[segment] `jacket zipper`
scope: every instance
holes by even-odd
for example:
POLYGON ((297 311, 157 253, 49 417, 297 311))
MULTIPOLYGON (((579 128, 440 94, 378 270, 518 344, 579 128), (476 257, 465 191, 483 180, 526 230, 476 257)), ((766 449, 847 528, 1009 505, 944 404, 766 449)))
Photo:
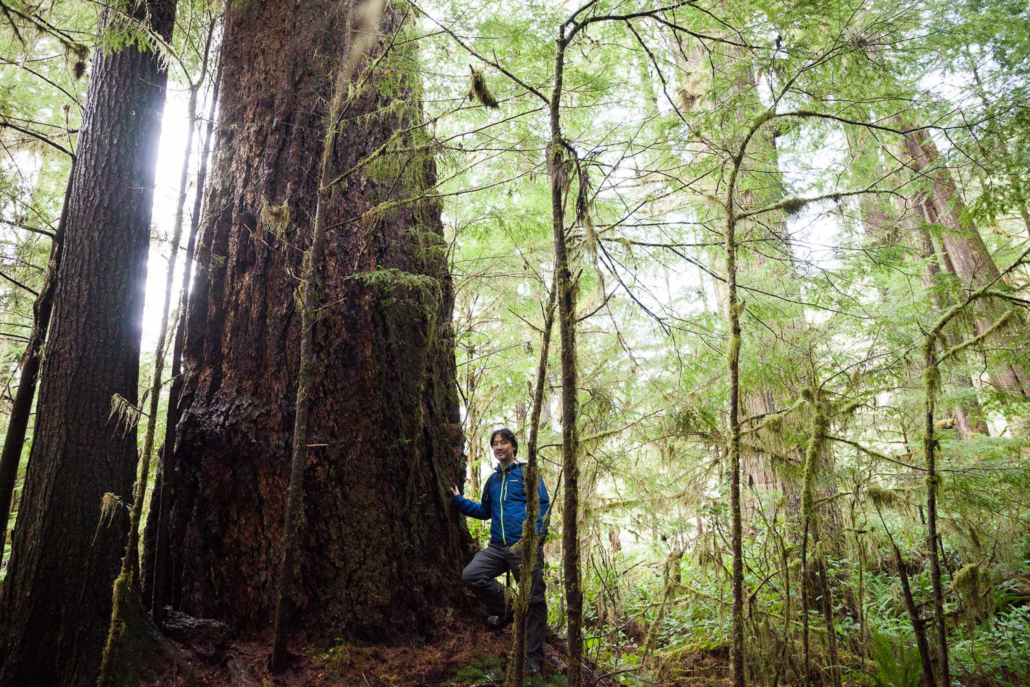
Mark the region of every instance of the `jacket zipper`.
POLYGON ((506 540, 504 522, 503 517, 504 503, 506 495, 507 475, 502 467, 502 472, 501 507, 501 512, 502 538, 502 543, 506 546, 506 540))

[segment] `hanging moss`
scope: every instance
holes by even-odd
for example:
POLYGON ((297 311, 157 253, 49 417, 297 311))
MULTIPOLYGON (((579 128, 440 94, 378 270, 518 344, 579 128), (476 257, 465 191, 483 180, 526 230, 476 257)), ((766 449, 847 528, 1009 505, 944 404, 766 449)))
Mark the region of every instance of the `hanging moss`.
POLYGON ((807 204, 807 200, 800 198, 790 198, 781 202, 781 206, 785 213, 788 217, 797 215, 802 211, 807 204))
POLYGON ((470 74, 471 85, 469 95, 486 107, 493 109, 499 109, 499 103, 489 90, 486 84, 482 71, 474 69, 470 66, 471 76, 470 74))
POLYGON ((285 201, 280 205, 274 205, 267 197, 263 196, 259 213, 260 227, 264 230, 280 238, 284 237, 287 229, 290 225, 290 210, 287 202, 285 201))
POLYGON ((866 495, 876 508, 886 509, 903 507, 907 504, 896 491, 875 486, 871 486, 866 489, 866 495))
POLYGON ((981 591, 982 574, 979 565, 975 563, 964 565, 954 576, 953 581, 953 587, 958 593, 964 597, 972 595, 979 595, 981 591))
POLYGON ((962 567, 954 576, 952 582, 952 587, 960 596, 962 600, 961 612, 966 621, 971 624, 975 623, 982 619, 985 612, 983 599, 987 586, 985 576, 979 565, 975 563, 971 563, 962 567))
POLYGON ((115 516, 119 507, 128 507, 118 496, 111 492, 106 492, 103 497, 101 503, 100 519, 97 530, 111 523, 115 516))

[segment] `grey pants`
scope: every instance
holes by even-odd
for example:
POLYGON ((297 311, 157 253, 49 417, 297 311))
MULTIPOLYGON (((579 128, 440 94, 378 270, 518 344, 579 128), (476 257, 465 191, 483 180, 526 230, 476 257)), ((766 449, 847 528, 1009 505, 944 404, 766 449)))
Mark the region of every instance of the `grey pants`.
MULTIPOLYGON (((478 552, 462 573, 462 581, 484 604, 491 615, 502 615, 506 612, 503 586, 493 578, 510 570, 518 581, 522 555, 522 548, 502 547, 491 544, 485 549, 478 552)), ((544 657, 544 643, 547 632, 547 613, 543 572, 543 550, 538 552, 536 565, 532 575, 532 585, 527 613, 526 653, 528 658, 542 661, 544 657)))

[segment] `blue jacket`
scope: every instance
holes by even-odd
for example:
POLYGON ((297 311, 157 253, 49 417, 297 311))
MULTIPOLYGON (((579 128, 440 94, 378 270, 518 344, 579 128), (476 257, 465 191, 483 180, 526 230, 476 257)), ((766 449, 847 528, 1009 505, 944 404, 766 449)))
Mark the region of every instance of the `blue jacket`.
MULTIPOLYGON (((491 535, 490 544, 505 547, 512 545, 521 539, 526 514, 527 498, 524 482, 524 473, 527 465, 513 461, 504 471, 498 464, 484 486, 481 503, 477 503, 459 495, 454 497, 455 504, 460 512, 469 517, 485 520, 491 520, 491 535)), ((538 489, 540 505, 540 514, 537 521, 537 532, 544 535, 543 522, 549 506, 549 497, 541 475, 538 489)))

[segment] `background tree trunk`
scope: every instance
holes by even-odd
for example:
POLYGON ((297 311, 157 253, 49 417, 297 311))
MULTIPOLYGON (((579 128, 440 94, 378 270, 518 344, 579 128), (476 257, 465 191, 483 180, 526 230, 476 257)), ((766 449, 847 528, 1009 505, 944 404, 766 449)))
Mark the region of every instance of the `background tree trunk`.
POLYGON ((5 548, 8 524, 18 469, 23 452, 27 430, 32 411, 45 341, 53 309, 54 296, 62 252, 62 242, 67 221, 71 182, 70 178, 66 190, 59 223, 52 242, 50 256, 39 293, 33 304, 33 324, 27 345, 22 356, 20 376, 0 457, 0 558, 5 548))
MULTIPOLYGON (((136 404, 142 317, 158 137, 167 78, 155 54, 128 47, 120 51, 98 52, 94 59, 70 194, 63 258, 56 291, 52 325, 41 374, 37 422, 9 570, 0 595, 0 685, 54 684, 85 685, 95 681, 111 611, 111 592, 125 544, 127 521, 121 508, 116 517, 101 520, 101 500, 108 491, 129 502, 137 460, 134 431, 121 431, 110 418, 114 394, 136 404)), ((172 33, 175 0, 150 0, 133 10, 140 20, 149 18, 153 30, 167 41, 172 33)), ((118 19, 105 12, 104 24, 118 19)))
MULTIPOLYGON (((911 168, 918 174, 928 176, 927 189, 921 203, 926 220, 942 228, 940 248, 943 266, 970 289, 980 288, 999 276, 998 269, 977 227, 965 216, 963 199, 948 169, 939 165, 939 154, 933 141, 924 129, 909 131, 904 138, 911 168)), ((991 379, 1000 388, 1017 397, 1030 396, 1030 373, 1021 366, 1002 363, 991 374, 991 379)), ((1003 305, 988 300, 978 304, 975 315, 976 334, 983 334, 1005 309, 1003 305)), ((1027 344, 1020 340, 1018 329, 1008 328, 992 333, 987 342, 1003 349, 1022 349, 1013 358, 1020 360, 1027 344)))
POLYGON ((175 430, 179 415, 178 403, 182 389, 182 360, 188 299, 192 282, 196 242, 209 163, 211 142, 219 96, 220 70, 215 74, 207 125, 202 146, 193 207, 184 263, 183 281, 180 289, 177 319, 172 351, 171 384, 163 445, 159 450, 160 455, 155 477, 154 496, 144 534, 144 549, 146 553, 141 563, 141 580, 144 599, 150 600, 154 622, 160 624, 165 608, 169 601, 169 589, 172 576, 171 566, 167 565, 169 544, 168 531, 169 506, 176 481, 176 469, 166 459, 175 443, 175 430))
MULTIPOLYGON (((169 518, 174 601, 184 611, 225 621, 248 637, 268 633, 274 611, 292 440, 301 326, 294 300, 303 237, 316 206, 323 127, 334 65, 347 50, 349 3, 273 1, 235 4, 227 15, 222 56, 222 115, 198 256, 198 274, 188 314, 181 413, 172 463, 182 471, 169 518)), ((470 540, 444 489, 463 477, 451 318, 452 298, 438 206, 430 201, 396 205, 391 211, 369 212, 375 206, 412 197, 434 183, 435 169, 430 152, 388 156, 348 176, 327 202, 327 244, 320 277, 322 307, 313 345, 326 353, 314 361, 300 546, 302 583, 293 618, 307 639, 331 641, 338 637, 377 638, 431 633, 437 608, 461 602, 460 572, 470 553, 470 540)), ((412 42, 394 48, 404 59, 385 59, 349 103, 335 147, 333 168, 344 173, 385 143, 397 130, 419 123, 412 42)), ((399 10, 387 8, 371 61, 381 56, 401 23, 399 10)), ((402 149, 425 141, 405 132, 395 139, 402 149)))

